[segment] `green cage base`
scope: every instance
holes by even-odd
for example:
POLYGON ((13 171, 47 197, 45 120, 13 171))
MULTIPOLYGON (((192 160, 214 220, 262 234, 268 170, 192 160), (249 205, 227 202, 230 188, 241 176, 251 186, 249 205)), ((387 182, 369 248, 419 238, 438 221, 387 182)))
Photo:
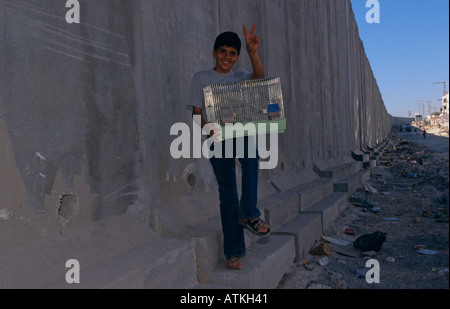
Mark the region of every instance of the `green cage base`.
POLYGON ((221 126, 221 135, 217 138, 219 142, 227 139, 236 138, 247 136, 254 136, 262 134, 279 133, 284 133, 286 129, 286 119, 278 119, 276 120, 271 120, 255 121, 243 124, 238 123, 236 124, 228 124, 221 126), (272 126, 269 124, 278 124, 278 126, 272 126))

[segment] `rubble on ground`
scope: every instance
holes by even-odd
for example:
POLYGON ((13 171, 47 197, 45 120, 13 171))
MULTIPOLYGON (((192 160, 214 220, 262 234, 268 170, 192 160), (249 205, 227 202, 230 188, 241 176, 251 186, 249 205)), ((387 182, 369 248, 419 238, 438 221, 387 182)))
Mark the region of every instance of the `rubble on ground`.
POLYGON ((378 289, 449 289, 449 268, 449 166, 448 157, 435 153, 421 144, 403 139, 401 134, 394 133, 378 159, 377 166, 373 168, 370 180, 349 198, 349 207, 343 211, 333 227, 327 231, 308 257, 299 263, 297 272, 293 272, 291 280, 287 279, 285 286, 289 288, 314 288, 326 286, 335 289, 378 289), (357 239, 363 235, 369 235, 377 231, 385 233, 386 238, 379 251, 372 250, 363 252, 352 246, 357 239), (379 262, 380 272, 380 283, 368 283, 360 272, 366 268, 366 262, 371 259, 379 262), (327 263, 318 263, 325 258, 327 263), (356 233, 348 233, 349 229, 356 233))

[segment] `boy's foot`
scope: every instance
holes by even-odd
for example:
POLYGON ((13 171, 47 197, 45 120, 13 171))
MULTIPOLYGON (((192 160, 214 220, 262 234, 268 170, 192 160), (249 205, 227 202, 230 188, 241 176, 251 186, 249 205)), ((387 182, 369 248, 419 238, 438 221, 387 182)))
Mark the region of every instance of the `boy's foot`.
POLYGON ((269 234, 270 231, 269 224, 265 222, 259 218, 255 218, 253 219, 241 219, 239 223, 242 227, 247 229, 254 234, 259 236, 263 236, 269 234))
POLYGON ((243 263, 241 262, 239 257, 233 257, 235 258, 231 258, 226 261, 226 264, 229 269, 241 270, 243 266, 243 263))

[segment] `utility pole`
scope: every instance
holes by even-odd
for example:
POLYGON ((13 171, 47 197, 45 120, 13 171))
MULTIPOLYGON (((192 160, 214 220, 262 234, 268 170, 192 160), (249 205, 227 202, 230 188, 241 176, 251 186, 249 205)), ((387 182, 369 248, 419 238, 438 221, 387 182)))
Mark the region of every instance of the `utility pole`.
MULTIPOLYGON (((433 82, 433 84, 443 84, 443 95, 444 97, 447 91, 446 88, 446 82, 444 81, 442 82, 433 82)), ((440 108, 442 114, 443 108, 443 107, 440 108)), ((439 99, 439 101, 444 101, 442 100, 444 99, 439 99)), ((445 102, 441 102, 443 103, 445 102)))
POLYGON ((419 115, 420 113, 422 114, 422 117, 424 116, 424 101, 422 100, 418 100, 418 103, 417 103, 419 106, 419 115), (422 113, 421 112, 420 107, 421 104, 422 106, 422 113))
POLYGON ((445 81, 443 82, 433 82, 433 84, 443 84, 443 92, 445 96, 446 90, 446 82, 445 81))

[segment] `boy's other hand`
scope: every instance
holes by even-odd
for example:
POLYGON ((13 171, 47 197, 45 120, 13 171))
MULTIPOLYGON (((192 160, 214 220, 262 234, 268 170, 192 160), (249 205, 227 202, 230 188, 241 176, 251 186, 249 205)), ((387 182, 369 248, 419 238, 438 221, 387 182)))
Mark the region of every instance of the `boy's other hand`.
POLYGON ((218 137, 221 135, 221 128, 215 123, 206 123, 203 129, 206 131, 216 144, 217 143, 219 142, 217 138, 218 137))

